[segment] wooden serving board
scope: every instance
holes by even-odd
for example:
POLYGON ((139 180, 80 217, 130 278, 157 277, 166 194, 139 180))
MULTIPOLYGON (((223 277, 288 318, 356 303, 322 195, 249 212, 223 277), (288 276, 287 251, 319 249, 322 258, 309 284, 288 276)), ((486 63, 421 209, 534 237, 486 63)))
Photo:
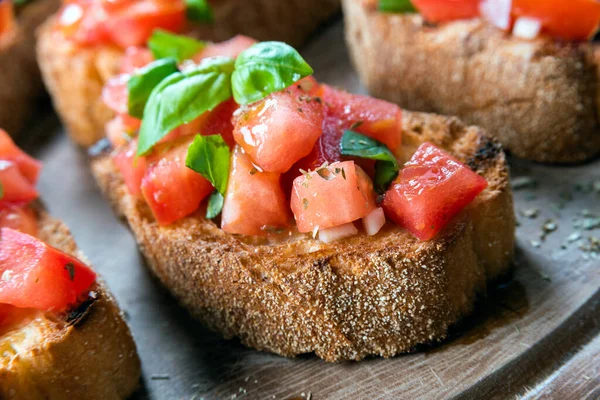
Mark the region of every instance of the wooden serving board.
MULTIPOLYGON (((391 359, 372 358, 358 363, 328 364, 311 355, 288 359, 244 348, 237 340, 227 341, 193 321, 149 275, 127 228, 118 222, 95 186, 87 165, 87 156, 68 142, 55 117, 48 117, 28 147, 46 163, 40 185, 41 193, 53 214, 65 220, 72 230, 81 247, 104 277, 126 312, 142 358, 144 377, 137 399, 241 399, 333 399, 362 398, 367 399, 506 398, 510 397, 572 399, 600 397, 600 244, 589 237, 600 236, 600 160, 578 167, 552 167, 511 160, 519 225, 514 279, 492 291, 473 316, 452 331, 450 338, 441 345, 391 359)), ((343 42, 342 24, 338 21, 319 35, 303 52, 321 80, 357 92, 364 92, 349 63, 343 42)))

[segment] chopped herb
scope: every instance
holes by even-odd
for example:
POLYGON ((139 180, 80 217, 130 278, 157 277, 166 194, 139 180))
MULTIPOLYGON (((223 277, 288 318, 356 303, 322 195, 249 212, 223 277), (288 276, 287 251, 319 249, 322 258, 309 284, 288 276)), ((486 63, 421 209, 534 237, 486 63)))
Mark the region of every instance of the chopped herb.
POLYGON ((256 167, 253 167, 249 172, 250 175, 255 175, 258 171, 256 167))
POLYGON ((66 264, 64 268, 67 270, 69 276, 69 280, 74 281, 75 275, 75 267, 73 263, 70 262, 66 264))
POLYGON ((335 174, 327 167, 322 167, 318 169, 317 168, 316 172, 320 177, 328 181, 331 180, 335 179, 335 174))
POLYGON ((1 181, 0 184, 0 199, 2 199, 3 198, 5 194, 4 190, 4 186, 1 181))
POLYGON ((309 202, 308 204, 308 199, 304 198, 302 200, 304 209, 306 210, 308 208, 309 202))
POLYGON ((351 125, 350 130, 353 130, 361 126, 364 122, 361 120, 360 120, 356 122, 351 125))
POLYGON ((186 14, 187 18, 191 21, 199 22, 210 23, 214 22, 214 18, 213 11, 210 5, 207 0, 186 0, 186 14))
POLYGON ((345 170, 346 169, 342 168, 342 176, 345 181, 346 179, 346 175, 345 170))

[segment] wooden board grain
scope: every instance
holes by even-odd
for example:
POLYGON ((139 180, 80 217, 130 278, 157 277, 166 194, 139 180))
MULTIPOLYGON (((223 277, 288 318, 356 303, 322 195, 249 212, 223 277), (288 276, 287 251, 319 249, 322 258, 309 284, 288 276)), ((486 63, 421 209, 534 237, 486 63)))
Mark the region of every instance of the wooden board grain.
MULTIPOLYGON (((370 399, 513 398, 600 398, 600 254, 586 250, 592 236, 600 237, 600 225, 594 229, 594 216, 600 216, 600 160, 577 167, 553 167, 511 160, 512 174, 518 187, 515 191, 516 209, 519 221, 515 278, 491 292, 481 303, 475 315, 453 330, 450 338, 440 346, 425 348, 416 353, 389 359, 372 358, 359 363, 328 364, 311 355, 288 359, 244 348, 236 340, 226 341, 189 318, 151 277, 145 268, 129 231, 116 221, 94 184, 88 169, 86 155, 74 148, 63 135, 51 134, 60 129, 51 117, 37 132, 46 140, 32 139, 27 147, 46 162, 39 187, 52 213, 66 221, 82 248, 102 274, 126 311, 141 354, 144 373, 143 386, 137 395, 138 399, 241 399, 335 399, 358 398, 370 399)), ((358 92, 364 92, 349 64, 343 44, 342 26, 339 22, 323 33, 304 52, 320 80, 358 92)))

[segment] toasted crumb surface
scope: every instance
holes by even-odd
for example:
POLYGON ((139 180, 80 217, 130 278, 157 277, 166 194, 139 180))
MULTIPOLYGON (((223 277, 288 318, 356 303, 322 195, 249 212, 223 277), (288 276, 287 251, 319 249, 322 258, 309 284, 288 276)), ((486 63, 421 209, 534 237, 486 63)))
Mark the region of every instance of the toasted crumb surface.
MULTIPOLYGON (((123 53, 120 48, 109 46, 99 46, 87 48, 75 47, 54 30, 55 18, 51 18, 40 30, 37 53, 44 81, 52 97, 54 105, 72 139, 81 146, 88 147, 104 137, 104 126, 115 114, 105 106, 100 98, 103 86, 109 78, 118 74, 123 53)), ((189 34, 208 41, 223 41, 239 33, 260 40, 276 40, 283 41, 295 46, 301 45, 318 26, 340 10, 340 0, 221 0, 213 5, 215 20, 213 24, 191 26, 189 34)))
POLYGON ((499 146, 482 134, 478 128, 464 126, 456 119, 424 114, 405 112, 401 159, 407 159, 422 142, 429 141, 449 151, 488 179, 489 187, 433 241, 421 242, 389 222, 377 236, 369 237, 363 234, 331 244, 325 244, 305 236, 262 243, 226 233, 199 213, 169 226, 158 226, 142 200, 130 196, 108 155, 93 160, 92 169, 101 188, 119 215, 127 220, 151 269, 163 283, 191 313, 228 338, 239 336, 245 345, 289 356, 312 352, 328 361, 359 360, 369 355, 391 356, 412 350, 416 345, 443 340, 449 326, 471 311, 477 295, 485 292, 486 281, 502 274, 510 268, 514 242, 514 216, 504 154, 499 146))
POLYGON ((15 30, 0 38, 0 127, 15 134, 21 129, 25 120, 29 113, 35 99, 43 90, 40 74, 35 58, 35 30, 44 20, 58 9, 61 0, 38 0, 25 6, 19 14, 15 30))
MULTIPOLYGON (((114 299, 100 279, 93 289, 97 297, 83 318, 75 324, 68 324, 63 317, 40 314, 22 328, 4 334, 0 339, 0 399, 123 399, 129 397, 137 387, 141 369, 133 338, 114 299)), ((41 211, 40 216, 40 238, 56 248, 86 260, 77 248, 70 233, 64 224, 41 211)))
POLYGON ((600 153, 599 95, 600 47, 593 43, 562 43, 543 37, 528 41, 508 35, 479 19, 459 21, 435 26, 426 24, 419 14, 388 14, 378 12, 372 0, 343 0, 346 25, 346 38, 352 59, 362 81, 373 95, 394 102, 407 109, 458 116, 466 122, 484 127, 516 156, 542 162, 563 163, 582 162, 600 153))

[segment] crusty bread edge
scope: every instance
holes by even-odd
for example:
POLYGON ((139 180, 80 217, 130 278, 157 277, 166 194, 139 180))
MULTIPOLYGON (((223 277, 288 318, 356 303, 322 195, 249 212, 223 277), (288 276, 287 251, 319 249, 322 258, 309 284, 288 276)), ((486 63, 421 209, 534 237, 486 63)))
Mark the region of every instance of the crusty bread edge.
MULTIPOLYGON (((25 349, 21 348, 17 355, 8 359, 0 360, 0 399, 123 399, 129 397, 138 386, 141 369, 134 341, 122 313, 113 297, 106 288, 103 281, 99 279, 94 290, 98 299, 93 302, 81 320, 73 325, 44 319, 35 320, 18 332, 14 332, 10 335, 20 340, 21 332, 37 332, 38 339, 29 344, 25 349)), ((56 248, 85 260, 75 243, 67 227, 61 222, 51 217, 44 211, 40 209, 39 220, 40 238, 56 248)))

